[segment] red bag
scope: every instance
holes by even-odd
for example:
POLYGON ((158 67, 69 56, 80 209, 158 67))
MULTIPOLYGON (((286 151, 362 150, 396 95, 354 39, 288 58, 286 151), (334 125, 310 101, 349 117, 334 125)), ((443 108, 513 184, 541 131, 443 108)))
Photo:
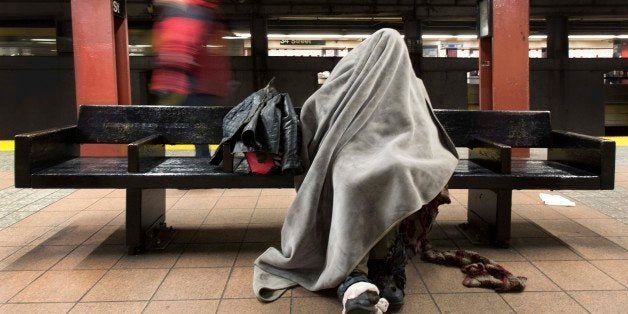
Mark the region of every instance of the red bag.
POLYGON ((259 175, 263 175, 271 173, 275 167, 275 163, 272 157, 269 156, 262 161, 259 160, 256 152, 244 152, 245 156, 249 166, 251 173, 259 175))

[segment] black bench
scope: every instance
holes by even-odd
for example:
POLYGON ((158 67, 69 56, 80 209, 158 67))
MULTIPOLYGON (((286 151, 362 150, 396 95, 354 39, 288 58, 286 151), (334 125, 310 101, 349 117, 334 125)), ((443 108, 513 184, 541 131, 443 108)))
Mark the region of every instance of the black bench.
MULTIPOLYGON (((130 253, 138 253, 160 238, 155 236, 165 225, 165 188, 197 189, 204 188, 293 188, 293 178, 288 175, 261 176, 237 174, 216 166, 210 165, 207 158, 183 157, 165 157, 164 144, 198 144, 219 143, 222 133, 222 117, 229 111, 230 107, 115 106, 81 106, 77 125, 15 136, 15 183, 18 188, 122 188, 127 190, 126 229, 126 243, 130 253), (128 157, 79 157, 79 144, 98 143, 128 144, 128 157)), ((614 189, 615 142, 594 137, 551 129, 549 112, 480 111, 436 110, 436 114, 457 147, 469 147, 469 159, 461 159, 455 172, 449 183, 450 188, 469 189, 468 225, 500 246, 507 245, 510 237, 511 205, 512 189, 578 189, 589 190, 614 189), (548 160, 511 159, 511 147, 548 148, 548 160)))

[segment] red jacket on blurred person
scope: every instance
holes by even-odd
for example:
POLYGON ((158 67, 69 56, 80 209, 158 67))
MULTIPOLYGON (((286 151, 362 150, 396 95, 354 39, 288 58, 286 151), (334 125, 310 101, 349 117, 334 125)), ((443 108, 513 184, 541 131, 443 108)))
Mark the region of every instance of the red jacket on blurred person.
POLYGON ((193 0, 159 1, 161 8, 160 18, 153 26, 154 46, 157 53, 155 70, 153 72, 150 90, 157 92, 174 93, 185 95, 196 94, 212 95, 225 99, 229 94, 229 82, 231 78, 228 59, 225 55, 224 43, 222 37, 225 31, 222 23, 214 21, 218 6, 217 1, 193 0))

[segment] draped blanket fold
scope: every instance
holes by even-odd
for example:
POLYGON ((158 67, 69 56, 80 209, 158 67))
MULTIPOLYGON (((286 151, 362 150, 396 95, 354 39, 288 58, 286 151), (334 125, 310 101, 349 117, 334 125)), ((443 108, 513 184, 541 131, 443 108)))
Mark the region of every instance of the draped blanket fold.
POLYGON ((286 289, 298 285, 312 291, 336 287, 356 266, 382 237, 404 219, 421 208, 439 194, 450 178, 457 164, 455 148, 434 115, 423 82, 415 76, 405 44, 398 32, 390 29, 383 29, 373 34, 339 62, 325 83, 303 105, 301 115, 303 158, 308 169, 284 222, 281 237, 281 249, 269 248, 255 262, 253 288, 259 300, 270 301, 279 298, 286 289))

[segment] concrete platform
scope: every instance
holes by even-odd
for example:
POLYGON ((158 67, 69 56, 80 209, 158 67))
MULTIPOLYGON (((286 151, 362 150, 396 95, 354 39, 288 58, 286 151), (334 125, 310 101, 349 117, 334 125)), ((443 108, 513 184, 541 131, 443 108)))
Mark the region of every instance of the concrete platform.
MULTIPOLYGON (((294 196, 294 191, 283 189, 207 190, 167 190, 167 222, 179 230, 175 241, 164 251, 138 256, 127 256, 124 247, 124 190, 34 190, 13 188, 13 153, 0 153, 0 312, 116 312, 290 313, 339 313, 341 309, 333 291, 312 293, 300 288, 291 291, 275 303, 261 304, 254 297, 251 286, 253 260, 269 246, 279 242, 281 226, 287 209, 294 196)), ((407 268, 408 281, 407 300, 402 312, 565 312, 620 313, 628 307, 628 147, 618 147, 615 191, 563 191, 559 193, 575 201, 576 207, 542 206, 537 191, 513 191, 513 245, 508 250, 474 246, 454 227, 466 218, 466 190, 452 190, 453 204, 442 207, 431 237, 436 248, 461 248, 475 250, 499 262, 514 273, 529 278, 527 292, 515 294, 500 294, 484 289, 469 289, 461 285, 463 275, 458 269, 412 261, 407 268)))

